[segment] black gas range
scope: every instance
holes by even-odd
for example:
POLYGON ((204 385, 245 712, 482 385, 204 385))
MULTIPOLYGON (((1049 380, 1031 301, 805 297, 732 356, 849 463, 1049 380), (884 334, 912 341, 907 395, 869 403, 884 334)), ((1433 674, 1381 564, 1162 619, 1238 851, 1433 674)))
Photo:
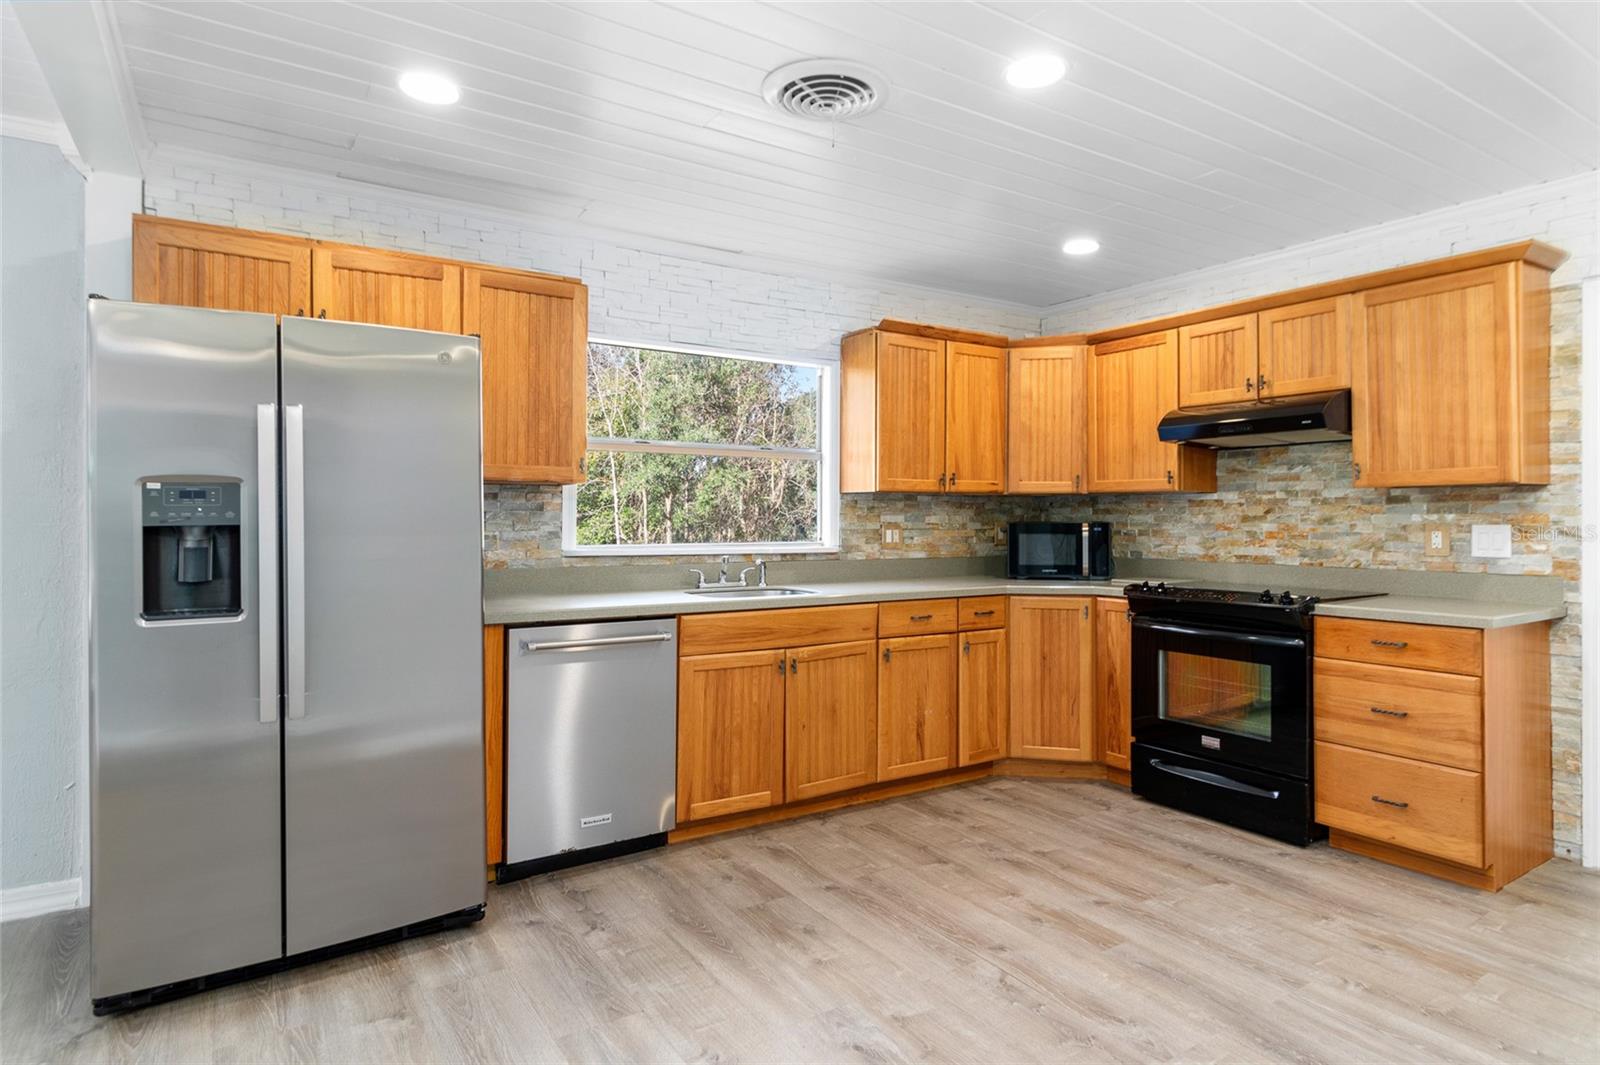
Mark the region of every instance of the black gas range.
POLYGON ((1143 582, 1125 587, 1132 623, 1132 790, 1147 798, 1304 846, 1322 835, 1312 818, 1312 698, 1313 614, 1317 603, 1370 597, 1378 593, 1202 587, 1143 582))

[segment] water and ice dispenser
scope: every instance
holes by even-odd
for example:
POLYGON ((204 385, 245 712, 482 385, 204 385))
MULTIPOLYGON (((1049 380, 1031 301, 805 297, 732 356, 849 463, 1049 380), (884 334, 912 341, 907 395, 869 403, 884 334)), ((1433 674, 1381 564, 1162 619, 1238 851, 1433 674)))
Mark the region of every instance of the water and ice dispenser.
POLYGON ((141 482, 143 593, 141 616, 146 620, 155 621, 237 616, 242 612, 241 571, 240 483, 235 480, 186 480, 146 480, 141 482))

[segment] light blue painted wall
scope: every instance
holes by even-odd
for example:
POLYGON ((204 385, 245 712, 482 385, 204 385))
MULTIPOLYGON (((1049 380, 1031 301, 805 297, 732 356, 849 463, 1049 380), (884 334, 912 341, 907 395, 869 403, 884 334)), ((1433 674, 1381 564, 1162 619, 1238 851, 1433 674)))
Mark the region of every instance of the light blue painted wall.
POLYGON ((82 520, 86 359, 84 328, 84 180, 55 146, 0 137, 0 481, 0 822, 0 888, 72 880, 80 875, 80 798, 86 695, 86 548, 82 520))

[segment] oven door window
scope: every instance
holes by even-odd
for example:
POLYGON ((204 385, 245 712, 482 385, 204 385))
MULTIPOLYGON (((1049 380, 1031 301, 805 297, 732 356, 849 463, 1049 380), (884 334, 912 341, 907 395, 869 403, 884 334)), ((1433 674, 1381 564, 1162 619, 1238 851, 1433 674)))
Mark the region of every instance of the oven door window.
POLYGON ((1161 719, 1209 730, 1268 741, 1272 740, 1273 696, 1273 665, 1266 663, 1162 649, 1158 658, 1157 711, 1161 719))

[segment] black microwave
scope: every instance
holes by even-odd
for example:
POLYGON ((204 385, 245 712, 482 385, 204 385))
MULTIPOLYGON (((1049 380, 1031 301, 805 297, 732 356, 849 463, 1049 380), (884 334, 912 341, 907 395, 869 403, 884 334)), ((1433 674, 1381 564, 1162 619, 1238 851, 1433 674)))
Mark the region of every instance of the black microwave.
POLYGON ((1015 579, 1084 580, 1109 580, 1112 575, 1111 530, 1108 522, 1011 522, 1008 535, 1008 576, 1015 579))

